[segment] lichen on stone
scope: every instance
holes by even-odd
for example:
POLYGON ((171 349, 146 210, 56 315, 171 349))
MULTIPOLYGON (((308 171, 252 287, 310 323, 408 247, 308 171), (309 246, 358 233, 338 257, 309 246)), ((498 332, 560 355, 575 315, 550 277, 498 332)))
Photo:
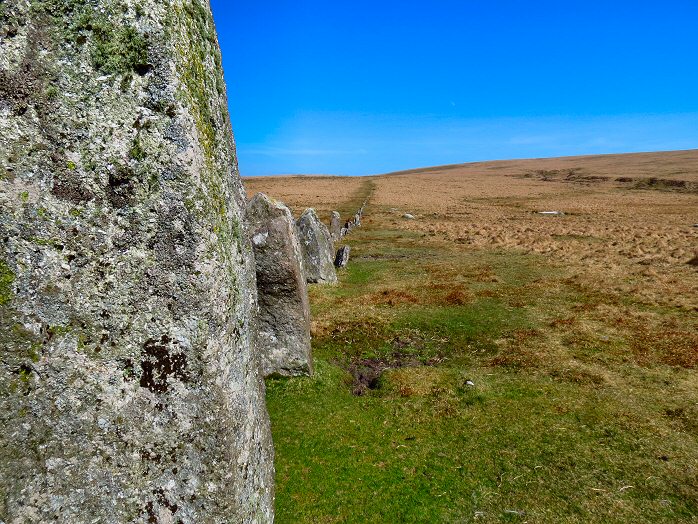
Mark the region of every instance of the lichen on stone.
POLYGON ((270 522, 273 517, 273 454, 258 359, 250 345, 250 319, 255 303, 253 258, 242 224, 243 191, 239 178, 215 31, 208 3, 197 0, 4 0, 0 36, 8 34, 0 54, 0 127, 6 147, 0 148, 0 471, 0 521, 115 522, 270 522))
POLYGON ((94 44, 91 54, 94 67, 99 70, 109 73, 145 72, 148 68, 148 40, 134 28, 129 26, 115 28, 105 19, 95 18, 91 24, 94 37, 94 44))

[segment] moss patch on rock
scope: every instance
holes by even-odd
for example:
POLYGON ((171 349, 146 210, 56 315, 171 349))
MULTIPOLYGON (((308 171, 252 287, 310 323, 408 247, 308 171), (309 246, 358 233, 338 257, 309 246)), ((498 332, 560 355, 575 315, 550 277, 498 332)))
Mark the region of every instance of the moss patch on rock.
POLYGON ((123 74, 133 72, 141 73, 148 69, 148 43, 146 37, 130 26, 115 28, 105 21, 98 19, 92 23, 92 29, 94 36, 94 46, 91 53, 92 62, 95 68, 108 73, 118 73, 123 74))
POLYGON ((0 306, 4 306, 11 301, 13 294, 12 285, 16 275, 4 261, 0 260, 0 306))
POLYGON ((33 12, 50 16, 60 31, 59 35, 63 40, 81 45, 87 42, 89 34, 92 34, 90 53, 92 64, 95 69, 110 74, 128 74, 134 72, 142 74, 148 70, 148 39, 137 28, 128 25, 116 26, 103 14, 97 12, 93 6, 77 0, 60 1, 54 0, 33 0, 31 7, 33 12))

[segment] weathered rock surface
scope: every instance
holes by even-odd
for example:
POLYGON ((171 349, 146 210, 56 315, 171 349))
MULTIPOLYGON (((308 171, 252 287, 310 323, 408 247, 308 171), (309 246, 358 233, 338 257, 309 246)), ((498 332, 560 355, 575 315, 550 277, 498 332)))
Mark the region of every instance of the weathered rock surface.
POLYGON ((334 264, 337 268, 345 268, 348 263, 350 255, 350 246, 343 246, 337 251, 334 264))
POLYGON ((341 222, 341 217, 340 213, 336 211, 332 211, 331 216, 329 232, 330 230, 330 236, 333 242, 338 242, 342 236, 341 231, 342 227, 341 222))
POLYGON ((250 320, 255 301, 253 254, 242 228, 243 191, 238 175, 217 40, 207 0, 101 0, 97 1, 7 0, 0 5, 0 493, 0 522, 137 523, 271 522, 273 518, 273 454, 259 366, 250 346, 250 320))
POLYGON ((306 280, 303 268, 303 256, 292 214, 284 204, 259 193, 247 205, 246 218, 255 256, 259 309, 256 322, 256 346, 261 357, 262 371, 265 376, 276 374, 284 376, 308 375, 312 373, 312 364, 310 334, 310 314, 306 280))
POLYGON ((310 208, 305 210, 297 222, 298 235, 303 253, 306 276, 307 281, 311 283, 337 283, 337 278, 333 262, 334 247, 328 229, 319 219, 314 209, 310 208))

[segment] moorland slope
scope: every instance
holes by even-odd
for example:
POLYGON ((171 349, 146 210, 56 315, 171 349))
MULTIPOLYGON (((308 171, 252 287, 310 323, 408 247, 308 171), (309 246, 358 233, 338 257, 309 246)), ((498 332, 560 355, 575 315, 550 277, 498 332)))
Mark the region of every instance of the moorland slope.
POLYGON ((277 454, 277 518, 279 522, 687 522, 698 517, 698 270, 691 264, 698 242, 698 151, 495 162, 436 167, 372 177, 270 177, 245 180, 249 195, 260 190, 286 202, 297 213, 313 205, 325 219, 335 207, 347 217, 368 196, 363 225, 347 238, 353 257, 338 286, 312 288, 313 342, 317 373, 312 379, 269 380, 267 394, 277 454))

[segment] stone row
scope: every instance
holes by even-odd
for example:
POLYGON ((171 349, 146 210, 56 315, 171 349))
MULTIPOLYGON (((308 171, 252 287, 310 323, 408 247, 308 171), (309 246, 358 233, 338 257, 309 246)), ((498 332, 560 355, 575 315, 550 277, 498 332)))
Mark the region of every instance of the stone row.
MULTIPOLYGON (((341 215, 336 211, 332 211, 330 225, 330 234, 333 241, 338 242, 351 232, 355 228, 361 226, 361 221, 367 201, 364 201, 362 205, 353 216, 353 217, 346 221, 342 227, 341 222, 341 215)), ((349 260, 350 252, 350 246, 344 245, 337 250, 334 259, 334 264, 336 268, 346 268, 349 260)))
POLYGON ((311 375, 313 370, 310 337, 310 318, 307 284, 337 284, 335 266, 334 244, 329 230, 319 219, 314 209, 306 209, 295 223, 291 212, 284 204, 260 193, 250 199, 246 209, 246 224, 254 252, 257 282, 258 309, 255 321, 255 345, 260 355, 262 372, 266 376, 278 375, 283 376, 311 375))
MULTIPOLYGON (((363 214, 367 201, 364 201, 362 205, 359 209, 354 215, 354 216, 345 222, 344 226, 339 229, 339 239, 343 238, 355 228, 360 227, 363 214)), ((334 218, 334 213, 337 212, 333 212, 333 220, 334 218)))
MULTIPOLYGON (((247 230, 253 248, 256 271, 257 302, 258 307, 254 320, 253 338, 255 346, 260 358, 262 374, 266 376, 290 376, 309 375, 313 372, 310 336, 310 316, 307 284, 337 284, 336 268, 346 268, 351 247, 344 245, 335 252, 334 241, 343 238, 339 212, 332 211, 329 230, 319 219, 315 210, 311 208, 305 210, 296 222, 288 207, 262 193, 258 193, 247 203, 245 216, 247 230)), ((352 228, 360 225, 365 203, 348 223, 352 228)))

